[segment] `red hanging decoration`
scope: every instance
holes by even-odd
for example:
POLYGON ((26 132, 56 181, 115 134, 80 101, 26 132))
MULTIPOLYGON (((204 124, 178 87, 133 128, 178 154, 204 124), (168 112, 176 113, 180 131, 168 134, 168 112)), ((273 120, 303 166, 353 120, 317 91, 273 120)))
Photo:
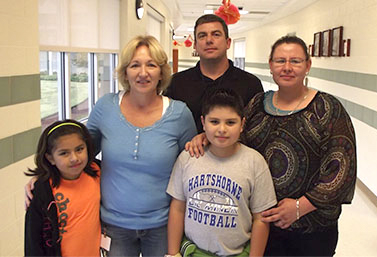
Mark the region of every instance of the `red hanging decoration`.
POLYGON ((240 14, 238 9, 235 5, 230 3, 230 0, 223 0, 222 3, 223 5, 218 8, 219 9, 215 11, 215 14, 223 19, 227 25, 231 24, 235 24, 240 18, 240 14))
POLYGON ((174 40, 173 43, 174 46, 181 46, 181 44, 176 40, 174 40))
POLYGON ((191 47, 192 45, 192 38, 190 34, 188 37, 184 42, 185 46, 187 47, 191 47))

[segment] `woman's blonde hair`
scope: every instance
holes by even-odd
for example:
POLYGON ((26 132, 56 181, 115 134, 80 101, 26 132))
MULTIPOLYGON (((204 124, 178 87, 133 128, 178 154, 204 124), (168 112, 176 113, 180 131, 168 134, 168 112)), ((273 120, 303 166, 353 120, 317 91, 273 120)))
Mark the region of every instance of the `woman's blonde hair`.
POLYGON ((137 48, 141 46, 145 46, 149 49, 152 59, 158 64, 161 69, 161 76, 162 78, 159 82, 157 86, 157 92, 158 94, 165 90, 168 86, 170 82, 171 78, 171 68, 168 62, 168 58, 165 52, 155 37, 147 35, 148 36, 138 36, 132 39, 123 49, 120 58, 120 62, 116 70, 116 75, 123 88, 126 92, 130 92, 130 85, 127 79, 126 70, 132 59, 135 53, 137 48))

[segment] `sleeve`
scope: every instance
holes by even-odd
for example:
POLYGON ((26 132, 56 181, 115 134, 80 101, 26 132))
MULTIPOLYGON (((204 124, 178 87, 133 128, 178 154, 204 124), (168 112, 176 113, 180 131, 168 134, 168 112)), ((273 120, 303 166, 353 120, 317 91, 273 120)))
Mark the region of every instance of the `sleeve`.
POLYGON ((329 135, 323 143, 321 147, 321 152, 320 174, 318 182, 313 189, 307 192, 306 196, 311 203, 319 209, 324 214, 331 210, 335 209, 342 204, 351 203, 354 193, 356 181, 356 145, 355 134, 351 119, 339 101, 333 97, 330 98, 331 117, 326 125, 326 129, 329 135))
POLYGON ((173 167, 172 173, 170 177, 170 178, 166 192, 171 196, 176 199, 183 201, 187 201, 186 200, 184 193, 183 183, 182 178, 183 170, 183 166, 182 162, 186 153, 182 152, 177 159, 173 167))
POLYGON ((186 143, 192 139, 196 134, 197 136, 197 131, 194 119, 192 114, 186 104, 185 105, 183 109, 180 125, 180 129, 181 133, 178 142, 179 147, 179 151, 182 151, 184 148, 186 143))
POLYGON ((43 247, 42 231, 43 225, 43 215, 41 211, 41 207, 37 203, 36 198, 33 199, 26 213, 25 219, 24 252, 25 256, 41 256, 45 255, 43 247))
POLYGON ((87 123, 87 127, 92 137, 95 154, 96 155, 100 152, 101 148, 101 144, 102 134, 100 130, 101 121, 102 119, 102 115, 101 100, 99 100, 92 111, 91 112, 87 123))
MULTIPOLYGON (((257 94, 263 92, 264 92, 264 90, 260 79, 257 77, 253 75, 252 74, 253 78, 253 88, 252 93, 253 91, 252 97, 251 95, 250 100, 257 94)), ((247 102, 243 104, 246 106, 249 103, 247 102)))
POLYGON ((254 213, 259 213, 272 207, 277 203, 275 191, 270 171, 266 162, 263 157, 258 153, 258 157, 255 164, 251 166, 258 170, 256 170, 256 176, 251 194, 250 201, 250 210, 254 213))

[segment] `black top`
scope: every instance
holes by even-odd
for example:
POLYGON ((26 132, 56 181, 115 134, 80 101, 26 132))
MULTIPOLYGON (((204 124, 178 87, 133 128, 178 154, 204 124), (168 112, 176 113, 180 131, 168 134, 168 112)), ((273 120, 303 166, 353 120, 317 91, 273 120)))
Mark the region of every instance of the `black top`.
POLYGON ((27 210, 25 217, 25 223, 24 252, 25 256, 61 256, 61 250, 58 219, 57 209, 50 184, 48 180, 46 181, 37 180, 34 185, 33 196, 34 196, 27 210))
POLYGON ((213 80, 203 75, 200 70, 200 62, 197 63, 195 67, 177 73, 173 75, 170 85, 165 93, 165 95, 173 99, 182 101, 186 103, 191 111, 195 120, 197 129, 199 133, 203 132, 202 124, 200 120, 202 104, 202 100, 208 90, 215 88, 213 87, 231 88, 239 94, 241 94, 245 107, 254 95, 259 92, 263 92, 263 88, 259 79, 255 76, 234 66, 232 61, 229 60, 229 67, 225 73, 215 80, 213 80))

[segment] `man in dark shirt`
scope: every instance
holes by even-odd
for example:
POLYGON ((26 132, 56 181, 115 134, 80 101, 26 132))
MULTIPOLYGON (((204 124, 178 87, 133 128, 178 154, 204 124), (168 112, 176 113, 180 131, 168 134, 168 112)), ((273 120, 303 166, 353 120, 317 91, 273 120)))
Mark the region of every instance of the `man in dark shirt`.
POLYGON ((176 100, 184 101, 192 111, 196 124, 199 133, 203 131, 202 125, 200 120, 203 96, 212 88, 217 87, 231 88, 241 95, 245 106, 256 93, 264 91, 262 85, 259 79, 255 76, 234 66, 232 61, 227 58, 227 50, 230 48, 231 40, 228 33, 228 28, 224 20, 217 16, 212 14, 200 16, 196 22, 194 32, 194 48, 200 56, 200 60, 195 67, 174 74, 170 85, 165 93, 168 96, 176 100))

